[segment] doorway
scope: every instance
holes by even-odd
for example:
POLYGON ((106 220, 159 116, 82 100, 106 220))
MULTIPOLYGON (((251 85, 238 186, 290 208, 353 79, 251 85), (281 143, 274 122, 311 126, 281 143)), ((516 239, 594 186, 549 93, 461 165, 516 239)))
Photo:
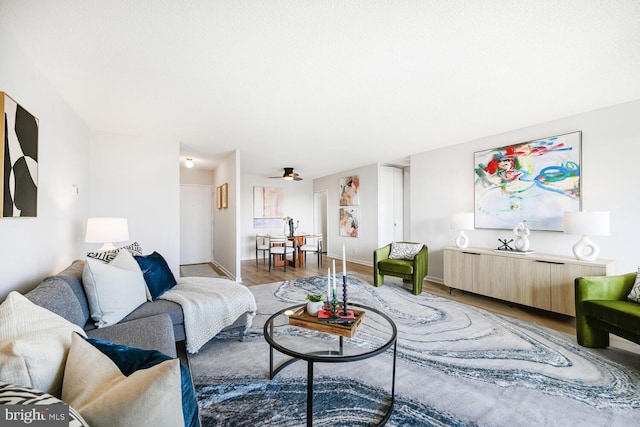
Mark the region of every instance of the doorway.
POLYGON ((207 263, 212 262, 213 258, 213 218, 212 211, 214 206, 213 201, 214 192, 212 186, 192 185, 180 185, 180 265, 207 263))
POLYGON ((328 190, 324 190, 322 191, 314 192, 313 207, 313 233, 321 233, 323 236, 323 253, 327 253, 327 249, 329 244, 329 239, 327 231, 327 226, 328 208, 327 204, 328 196, 328 190))

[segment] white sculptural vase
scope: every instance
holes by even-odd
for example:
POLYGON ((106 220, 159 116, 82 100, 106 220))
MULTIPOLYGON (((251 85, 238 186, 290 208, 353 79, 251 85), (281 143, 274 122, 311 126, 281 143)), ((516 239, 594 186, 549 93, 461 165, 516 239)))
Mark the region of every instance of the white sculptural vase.
POLYGON ((460 230, 458 235, 455 239, 455 243, 458 248, 467 248, 469 244, 469 239, 466 235, 463 230, 460 230))
POLYGON ((524 223, 520 222, 514 227, 513 232, 516 236, 515 243, 514 241, 515 248, 519 251, 529 251, 530 243, 528 237, 530 234, 530 230, 525 227, 524 223))
POLYGON ((589 237, 583 234, 581 238, 572 248, 573 252, 575 256, 578 260, 591 261, 595 260, 599 253, 599 247, 589 239, 589 237))

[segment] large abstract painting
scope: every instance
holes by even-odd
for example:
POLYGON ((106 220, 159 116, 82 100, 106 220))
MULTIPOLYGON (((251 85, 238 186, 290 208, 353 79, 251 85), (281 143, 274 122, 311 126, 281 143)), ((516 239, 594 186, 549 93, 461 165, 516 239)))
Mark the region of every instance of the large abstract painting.
POLYGON ((282 227, 282 219, 284 216, 284 188, 280 187, 254 186, 254 228, 259 229, 270 229, 282 227))
POLYGON ((348 176, 340 179, 340 201, 339 199, 340 206, 346 206, 359 205, 359 177, 356 175, 352 176, 348 176))
POLYGON ((0 92, 0 109, 4 120, 0 128, 0 138, 3 142, 3 149, 0 153, 0 167, 2 171, 2 185, 0 189, 0 199, 3 203, 0 207, 0 217, 37 217, 38 163, 38 133, 39 121, 4 92, 0 92))
POLYGON ((580 211, 581 201, 581 132, 574 132, 478 152, 475 153, 475 228, 512 229, 518 222, 525 222, 527 228, 532 230, 563 231, 563 211, 580 211))
POLYGON ((344 208, 340 208, 339 231, 339 236, 352 237, 358 237, 359 227, 359 214, 358 207, 346 207, 344 208))

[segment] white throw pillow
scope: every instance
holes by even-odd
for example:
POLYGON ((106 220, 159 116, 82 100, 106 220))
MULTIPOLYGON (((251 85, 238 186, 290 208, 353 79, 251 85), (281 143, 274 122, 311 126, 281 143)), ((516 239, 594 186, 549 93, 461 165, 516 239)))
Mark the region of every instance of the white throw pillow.
POLYGON ((638 271, 634 285, 631 290, 627 297, 627 300, 638 303, 640 303, 640 268, 639 266, 638 271))
POLYGON ((94 252, 89 252, 85 255, 91 258, 100 260, 106 263, 113 261, 117 255, 121 250, 128 250, 132 255, 137 256, 143 256, 141 245, 137 242, 132 243, 132 244, 110 250, 94 252))
POLYGON ((419 253, 423 246, 421 243, 410 243, 392 242, 390 254, 388 259, 400 259, 413 260, 416 254, 419 253))
POLYGON ((139 306, 147 301, 146 290, 146 284, 141 269, 129 251, 120 251, 115 259, 108 264, 91 258, 87 258, 83 272, 83 285, 86 292, 92 319, 97 327, 104 327, 117 323, 139 306))
POLYGON ((120 370, 114 362, 92 345, 78 336, 74 336, 65 371, 62 394, 62 400, 75 408, 92 427, 131 426, 180 426, 184 424, 182 408, 181 376, 179 359, 168 360, 146 369, 137 370, 127 377, 120 370))
POLYGON ((59 397, 61 393, 62 378, 67 354, 71 344, 73 332, 85 334, 81 327, 70 322, 58 315, 33 303, 18 292, 12 291, 0 306, 0 380, 9 383, 34 388, 59 397))

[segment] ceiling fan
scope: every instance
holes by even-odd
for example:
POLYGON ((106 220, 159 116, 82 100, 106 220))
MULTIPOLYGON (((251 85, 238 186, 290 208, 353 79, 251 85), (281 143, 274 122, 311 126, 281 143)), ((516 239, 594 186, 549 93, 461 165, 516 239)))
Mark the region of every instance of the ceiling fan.
POLYGON ((286 180, 290 180, 301 181, 302 177, 301 179, 298 174, 293 172, 293 168, 289 167, 285 167, 284 170, 284 174, 281 176, 272 176, 268 178, 282 178, 286 180))

